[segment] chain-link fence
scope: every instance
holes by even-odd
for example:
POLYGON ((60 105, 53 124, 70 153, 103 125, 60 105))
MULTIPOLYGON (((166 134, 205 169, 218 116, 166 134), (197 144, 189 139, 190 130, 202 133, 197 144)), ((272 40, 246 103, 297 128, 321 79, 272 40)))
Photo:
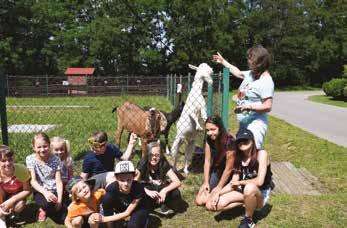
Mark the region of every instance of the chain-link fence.
MULTIPOLYGON (((176 131, 175 123, 179 117, 183 109, 179 101, 186 101, 194 80, 194 75, 176 76, 172 75, 158 76, 129 76, 117 77, 109 76, 105 77, 93 76, 87 76, 84 83, 77 85, 72 85, 66 76, 48 76, 5 76, 2 85, 2 91, 6 96, 6 113, 2 117, 2 127, 4 118, 7 118, 7 129, 10 146, 16 151, 17 160, 23 161, 28 154, 32 153, 31 142, 34 134, 40 131, 46 131, 50 137, 60 136, 70 140, 73 159, 80 159, 89 148, 87 140, 92 133, 97 130, 103 130, 108 134, 111 142, 116 143, 115 133, 119 123, 117 112, 111 112, 116 107, 120 107, 127 101, 142 107, 146 106, 153 107, 162 111, 171 127, 168 132, 168 144, 171 145, 175 139, 176 131), (180 94, 176 94, 177 84, 183 86, 180 94)), ((223 86, 221 82, 222 74, 213 74, 213 87, 209 88, 205 82, 201 91, 209 113, 221 114, 221 91, 223 86)), ((144 112, 148 120, 154 114, 139 108, 142 112, 130 117, 128 109, 124 114, 131 120, 143 120, 144 112)), ((155 128, 150 121, 144 121, 142 127, 149 132, 153 132, 155 128)), ((121 149, 125 150, 128 134, 122 134, 122 142, 121 149)), ((201 132, 197 142, 201 146, 203 136, 201 132)), ((6 141, 3 127, 2 142, 6 141)), ((2 104, 2 115, 5 109, 2 104)))

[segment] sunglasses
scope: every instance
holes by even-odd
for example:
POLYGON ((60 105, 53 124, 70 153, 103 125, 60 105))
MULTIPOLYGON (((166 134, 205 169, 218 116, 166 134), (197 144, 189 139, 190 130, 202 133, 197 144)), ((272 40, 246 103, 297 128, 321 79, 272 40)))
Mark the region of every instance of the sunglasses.
POLYGON ((94 138, 89 138, 88 141, 93 147, 99 148, 105 146, 107 141, 101 142, 96 141, 94 138))

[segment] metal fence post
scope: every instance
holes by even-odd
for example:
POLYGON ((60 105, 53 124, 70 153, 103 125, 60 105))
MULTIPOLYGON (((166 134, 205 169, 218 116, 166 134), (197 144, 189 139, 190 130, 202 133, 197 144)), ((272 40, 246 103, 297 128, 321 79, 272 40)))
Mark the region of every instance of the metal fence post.
POLYGON ((169 76, 167 73, 166 78, 166 97, 169 101, 169 93, 170 87, 169 84, 170 86, 169 81, 169 76))
POLYGON ((190 84, 191 78, 191 73, 188 73, 188 81, 187 85, 188 84, 187 88, 188 90, 188 94, 190 92, 191 88, 191 82, 190 84))
POLYGON ((49 84, 48 80, 48 76, 46 73, 46 96, 50 95, 49 94, 49 90, 48 85, 49 84))
POLYGON ((126 93, 128 94, 129 81, 128 74, 126 76, 126 93))
POLYGON ((176 106, 176 88, 177 80, 177 76, 175 73, 174 77, 173 92, 173 106, 176 106))
MULTIPOLYGON (((213 111, 213 84, 208 84, 208 93, 207 108, 207 115, 210 116, 212 115, 213 111)), ((212 75, 212 80, 214 76, 215 75, 212 75)))
MULTIPOLYGON (((7 92, 6 96, 9 96, 10 93, 9 88, 9 79, 7 74, 6 77, 6 86, 7 92)), ((1 76, 0 75, 0 77, 1 77, 1 76)))
POLYGON ((6 103, 6 98, 5 77, 2 72, 1 70, 0 73, 0 108, 1 126, 2 138, 3 144, 8 145, 9 145, 8 138, 8 127, 7 122, 6 103))
POLYGON ((222 108, 222 118, 225 128, 228 129, 228 119, 229 113, 228 115, 229 105, 229 68, 224 68, 223 71, 223 87, 222 108))

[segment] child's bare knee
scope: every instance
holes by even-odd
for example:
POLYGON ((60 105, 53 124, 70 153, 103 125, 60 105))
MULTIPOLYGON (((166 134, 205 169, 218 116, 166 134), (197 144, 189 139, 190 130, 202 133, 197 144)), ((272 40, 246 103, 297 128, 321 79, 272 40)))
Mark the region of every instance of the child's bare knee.
POLYGON ((78 217, 73 218, 71 222, 72 226, 75 227, 81 227, 83 224, 83 218, 82 216, 78 216, 78 217))

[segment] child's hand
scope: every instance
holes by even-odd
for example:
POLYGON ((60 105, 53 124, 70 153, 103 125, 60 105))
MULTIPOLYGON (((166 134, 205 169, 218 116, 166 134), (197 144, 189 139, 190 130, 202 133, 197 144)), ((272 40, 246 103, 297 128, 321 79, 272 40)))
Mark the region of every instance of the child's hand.
POLYGON ((88 219, 88 223, 90 224, 94 224, 101 223, 103 222, 104 218, 101 214, 98 213, 94 213, 90 215, 88 219))
POLYGON ((44 196, 48 202, 52 202, 55 203, 59 200, 58 199, 54 194, 50 192, 46 192, 44 195, 44 196))
POLYGON ((10 213, 7 208, 6 210, 3 205, 2 203, 0 206, 0 216, 7 215, 11 214, 10 213))
POLYGON ((0 205, 0 209, 3 211, 1 212, 10 213, 9 209, 13 206, 9 200, 8 200, 4 202, 0 205))
POLYGON ((132 133, 131 133, 129 141, 129 144, 134 145, 135 145, 136 141, 137 141, 138 137, 136 134, 132 133))
POLYGON ((57 211, 58 211, 62 208, 62 204, 59 202, 58 201, 55 205, 56 212, 57 211))
POLYGON ((149 190, 145 188, 145 193, 150 197, 153 199, 157 200, 157 198, 158 200, 160 196, 158 192, 156 191, 149 190))
POLYGON ((159 201, 160 203, 164 203, 166 198, 166 194, 167 194, 165 190, 163 188, 159 193, 160 197, 159 201))

